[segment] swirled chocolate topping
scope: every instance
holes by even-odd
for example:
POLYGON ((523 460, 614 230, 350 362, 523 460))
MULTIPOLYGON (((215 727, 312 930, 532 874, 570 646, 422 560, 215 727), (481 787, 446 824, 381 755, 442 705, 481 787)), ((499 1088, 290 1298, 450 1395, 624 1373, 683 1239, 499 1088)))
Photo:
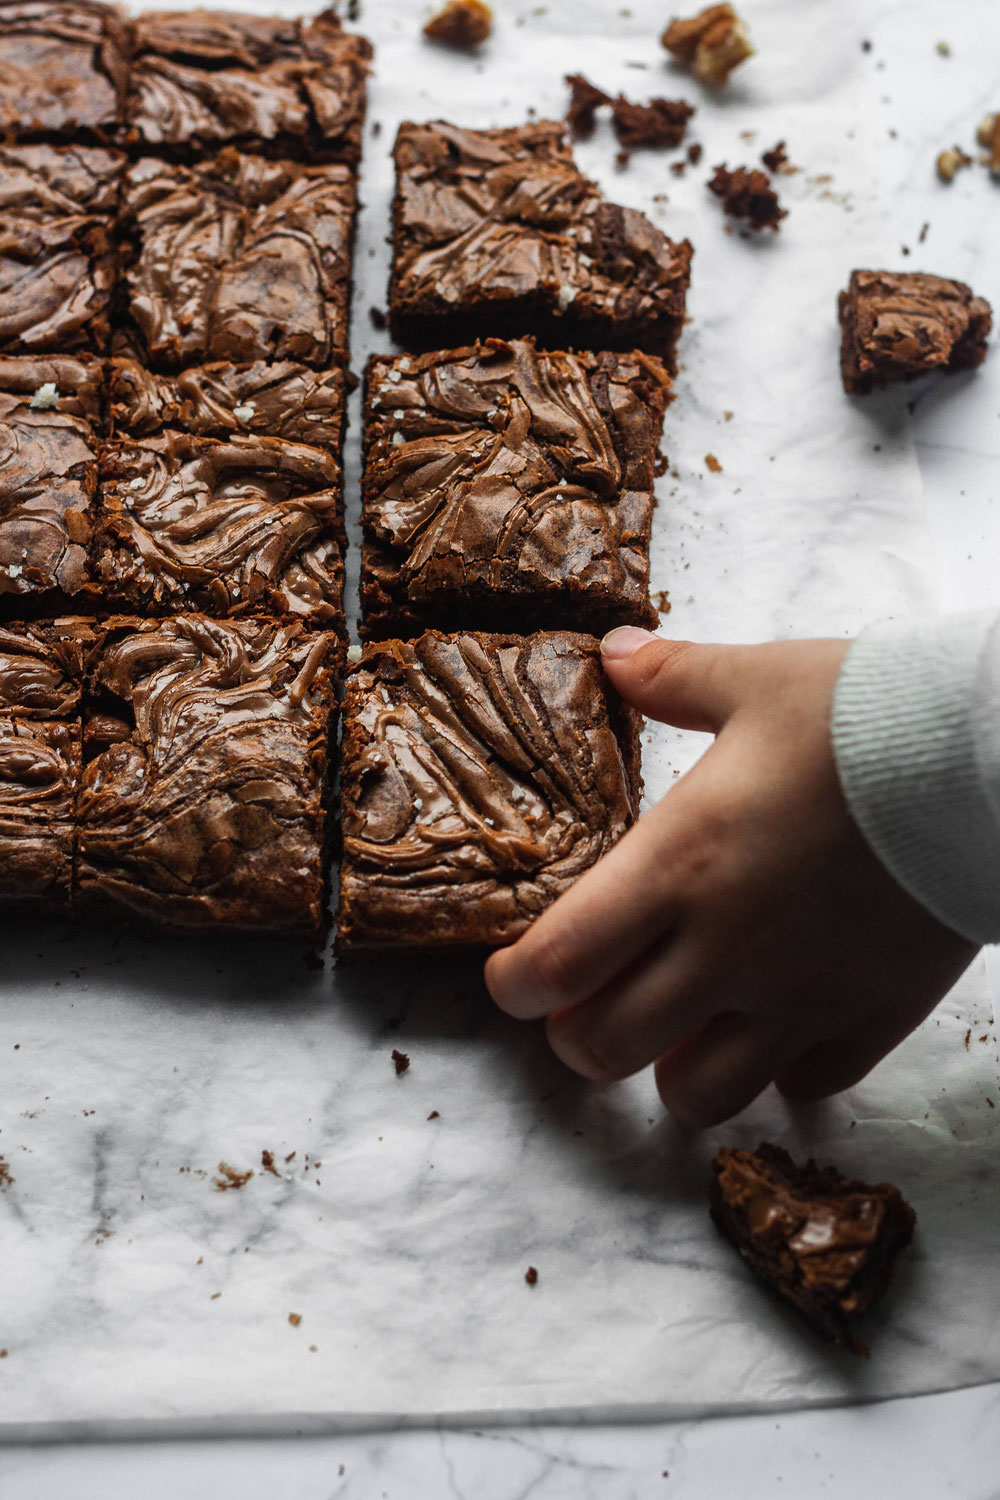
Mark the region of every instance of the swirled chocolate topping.
POLYGON ((638 744, 636 722, 612 696, 601 671, 597 641, 567 631, 521 636, 427 633, 417 639, 368 646, 349 677, 345 705, 341 782, 343 837, 338 942, 345 949, 371 946, 464 947, 507 943, 613 845, 634 819, 638 796, 638 744))
POLYGON ((343 650, 334 636, 271 620, 224 622, 184 615, 170 621, 118 622, 108 632, 92 673, 92 699, 85 726, 85 759, 80 798, 78 902, 82 910, 108 910, 183 929, 238 929, 313 936, 323 927, 327 759, 343 650))
POLYGON ((132 248, 126 278, 130 310, 144 362, 165 370, 211 361, 290 360, 321 368, 346 359, 350 241, 355 205, 354 177, 343 165, 309 167, 240 154, 228 147, 213 162, 186 168, 145 157, 126 176, 123 197, 123 232, 132 248))
POLYGON ((363 519, 367 536, 361 586, 367 634, 408 633, 414 625, 524 629, 566 622, 598 632, 620 623, 655 624, 648 588, 653 468, 670 381, 659 361, 648 355, 542 353, 531 340, 493 341, 454 353, 372 360, 368 368, 363 519))
POLYGON ((529 328, 546 344, 644 349, 662 355, 673 368, 675 343, 683 321, 692 250, 687 241, 675 245, 640 212, 606 202, 595 184, 578 173, 561 124, 540 121, 517 129, 467 130, 439 121, 423 125, 406 122, 400 128, 394 149, 398 185, 394 205, 394 258, 390 292, 390 323, 396 338, 415 347, 461 343, 482 335, 513 336, 529 328))
POLYGON ((80 712, 85 663, 93 642, 92 622, 82 617, 59 618, 50 624, 22 624, 0 625, 0 715, 7 719, 73 720, 80 712))
POLYGON ((967 284, 924 273, 896 273, 859 270, 853 272, 848 289, 839 295, 839 313, 842 331, 841 363, 844 388, 848 393, 863 394, 897 380, 908 380, 938 369, 953 370, 977 366, 985 359, 992 318, 988 301, 975 295, 967 284))
POLYGON ((7 137, 86 135, 98 139, 113 139, 121 122, 126 80, 127 31, 125 13, 117 6, 99 4, 94 0, 0 0, 0 131, 7 137))

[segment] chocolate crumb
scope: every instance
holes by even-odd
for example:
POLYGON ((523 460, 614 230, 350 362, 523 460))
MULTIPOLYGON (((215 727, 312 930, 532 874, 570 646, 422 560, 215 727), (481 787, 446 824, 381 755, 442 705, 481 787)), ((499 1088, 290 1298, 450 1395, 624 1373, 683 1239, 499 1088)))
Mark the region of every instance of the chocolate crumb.
POLYGON ((683 140, 688 122, 696 110, 685 101, 654 98, 644 105, 632 103, 619 93, 612 106, 612 122, 615 133, 622 146, 631 149, 643 146, 653 148, 673 148, 680 145, 683 140))
POLYGON ((492 11, 482 0, 448 0, 443 8, 430 19, 423 28, 423 34, 428 40, 459 50, 474 50, 487 40, 492 30, 492 11))
POLYGON ((966 1050, 969 1051, 972 1032, 970 1027, 967 1031, 964 1038, 964 1045, 966 1050))
POLYGON ((438 1112, 435 1108, 428 1116, 427 1119, 428 1121, 440 1118, 439 1110, 438 1112))
POLYGON ((281 1175, 275 1164, 275 1158, 271 1151, 264 1149, 261 1155, 261 1163, 264 1170, 280 1179, 281 1175))
POLYGON ((12 1185, 15 1180, 11 1174, 9 1165, 4 1158, 0 1155, 0 1187, 12 1185))
POLYGON ((408 1055, 397 1049, 393 1049, 391 1056, 398 1077, 407 1071, 410 1065, 410 1059, 408 1055))
POLYGON ((525 1282, 530 1286, 537 1284, 539 1277, 539 1273, 535 1267, 529 1266, 525 1274, 525 1282))
POLYGON ((780 207, 778 198, 766 174, 761 169, 741 167, 730 170, 723 164, 716 168, 713 178, 708 183, 709 190, 720 199, 725 213, 731 217, 747 221, 754 231, 769 228, 775 231, 788 212, 780 207))
POLYGON ((718 473, 722 472, 722 465, 714 454, 710 453, 705 455, 705 464, 711 473, 718 473))
POLYGON ((378 331, 384 331, 387 326, 387 318, 385 312, 381 309, 373 305, 369 309, 369 318, 374 328, 378 331))
POLYGON ((302 1321, 302 1315, 291 1311, 288 1315, 288 1321, 291 1326, 298 1327, 302 1321))
POLYGON ((689 145, 687 149, 687 158, 691 165, 697 165, 700 161, 703 154, 703 145, 697 141, 689 145))
POLYGON ((989 1096, 985 1096, 987 1104, 991 1109, 995 1109, 995 1105, 993 1100, 989 1096))
POLYGON ((631 152, 623 148, 616 153, 615 160, 616 169, 620 171, 626 169, 631 158, 631 152))
POLYGON ((378 137, 381 133, 382 129, 382 125, 381 121, 377 120, 372 123, 371 132, 373 137, 378 137))
POLYGON ((672 607, 669 597, 669 592, 663 589, 652 594, 651 596, 654 607, 659 614, 665 614, 670 612, 672 607))
POLYGON ((925 242, 930 226, 929 222, 925 222, 922 226, 918 238, 918 243, 922 244, 925 242))
POLYGON ((254 1175, 253 1169, 249 1169, 245 1172, 240 1172, 223 1161, 218 1164, 219 1176, 212 1179, 217 1191, 226 1191, 232 1189, 241 1189, 254 1175))
POLYGON ((570 103, 565 117, 574 140, 587 139, 593 134, 596 122, 596 110, 601 107, 610 105, 614 102, 611 96, 593 84, 582 74, 565 75, 565 80, 571 91, 570 103))

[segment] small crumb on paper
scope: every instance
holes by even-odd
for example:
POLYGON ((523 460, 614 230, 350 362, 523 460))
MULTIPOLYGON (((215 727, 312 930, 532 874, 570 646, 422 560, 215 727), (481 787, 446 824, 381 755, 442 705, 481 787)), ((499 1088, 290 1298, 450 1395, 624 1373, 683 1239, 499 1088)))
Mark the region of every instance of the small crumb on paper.
POLYGON ((391 1054, 391 1058, 394 1064, 397 1076, 401 1075, 407 1071, 410 1065, 410 1058, 406 1053, 394 1048, 391 1054))

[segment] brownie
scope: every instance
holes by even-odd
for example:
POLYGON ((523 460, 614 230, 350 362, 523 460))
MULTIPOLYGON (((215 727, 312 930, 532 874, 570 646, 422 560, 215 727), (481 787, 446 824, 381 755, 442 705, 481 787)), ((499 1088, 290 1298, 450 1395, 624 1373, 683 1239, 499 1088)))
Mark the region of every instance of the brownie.
POLYGON ((224 441, 167 429, 151 437, 109 440, 103 451, 100 466, 100 509, 93 542, 92 565, 95 581, 109 605, 138 614, 167 614, 197 610, 218 618, 259 613, 300 616, 311 624, 332 625, 343 634, 343 495, 340 464, 320 448, 273 438, 236 436, 224 441))
POLYGON ((365 38, 344 32, 332 9, 310 20, 203 10, 144 12, 134 22, 134 49, 126 114, 129 143, 188 156, 232 143, 251 150, 275 149, 301 159, 304 152, 354 164, 359 160, 365 112, 365 90, 372 50, 365 38))
POLYGON ((117 136, 122 121, 127 72, 128 39, 124 12, 115 6, 101 4, 94 0, 0 0, 0 134, 3 138, 110 141, 117 136))
POLYGON ((104 352, 108 337, 108 307, 114 276, 111 225, 124 158, 120 154, 94 147, 0 146, 0 353, 74 353, 78 351, 104 352))
POLYGON ((758 231, 767 228, 777 232, 782 219, 787 216, 787 210, 781 208, 778 197, 767 174, 758 168, 737 167, 731 170, 724 165, 719 165, 708 183, 709 190, 721 201, 724 212, 730 217, 745 221, 751 229, 758 231))
POLYGON ((116 620, 102 636, 90 677, 80 798, 76 902, 81 914, 116 915, 181 930, 240 930, 315 938, 325 925, 329 755, 344 648, 333 634, 309 632, 299 623, 268 620, 221 622, 190 614, 166 621, 116 620))
POLYGON ((671 384, 662 363, 647 354, 541 352, 525 338, 415 357, 373 357, 367 369, 363 502, 362 627, 365 638, 418 633, 424 628, 528 631, 557 625, 599 633, 624 622, 654 627, 658 618, 649 598, 649 550, 656 452, 671 384))
POLYGON ((714 1157, 710 1203, 713 1220, 756 1273, 793 1305, 824 1336, 856 1353, 867 1354, 867 1345, 849 1330, 849 1324, 868 1310, 886 1291, 898 1255, 912 1240, 916 1216, 897 1188, 883 1182, 874 1186, 844 1177, 833 1167, 819 1167, 812 1160, 798 1168, 784 1149, 762 1143, 756 1152, 724 1148, 714 1157))
POLYGON ((519 635, 426 633, 417 639, 367 646, 347 680, 341 769, 342 857, 338 933, 339 950, 403 947, 442 952, 507 944, 614 844, 635 819, 640 788, 638 718, 616 698, 602 673, 598 641, 569 631, 519 635))
POLYGON ((98 360, 38 355, 0 358, 0 618, 50 613, 69 607, 88 607, 88 551, 94 515, 101 427, 102 370, 98 360))
POLYGON ((226 149, 213 160, 189 167, 144 157, 126 175, 122 202, 126 292, 132 323, 133 352, 150 368, 170 371, 210 361, 294 361, 322 369, 346 360, 351 244, 355 206, 355 179, 344 165, 303 166, 226 149))
POLYGON ((85 660, 91 637, 86 621, 60 619, 47 626, 35 625, 0 626, 0 910, 68 911, 74 852, 74 818, 80 768, 81 730, 81 694, 85 660))
POLYGON ((992 326, 991 306, 965 283, 921 272, 900 273, 854 270, 847 290, 839 294, 839 317, 842 331, 841 366, 844 390, 851 394, 865 394, 896 381, 911 380, 936 369, 955 370, 978 366, 986 358, 986 340, 992 326))
POLYGON ((403 123, 394 146, 397 186, 393 207, 393 262, 389 298, 390 329, 399 343, 421 349, 456 346, 486 335, 509 337, 531 332, 545 345, 645 350, 662 356, 673 373, 676 341, 683 323, 692 249, 687 241, 675 245, 640 212, 604 201, 596 185, 578 172, 561 123, 537 122, 518 128, 473 131, 439 121, 426 124, 403 123))
POLYGON ((176 376, 154 375, 134 360, 119 358, 109 362, 109 414, 112 431, 140 438, 172 428, 194 435, 227 437, 235 434, 279 438, 322 448, 339 460, 345 421, 346 375, 339 365, 320 372, 291 361, 242 363, 219 362, 187 369, 176 376))

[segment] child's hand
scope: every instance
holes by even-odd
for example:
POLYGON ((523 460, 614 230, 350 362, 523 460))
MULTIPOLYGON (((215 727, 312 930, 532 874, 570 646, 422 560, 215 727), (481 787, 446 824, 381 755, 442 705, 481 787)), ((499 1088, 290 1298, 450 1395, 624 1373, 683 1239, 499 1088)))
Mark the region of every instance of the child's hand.
POLYGON ((956 980, 977 951, 904 892, 871 852, 850 816, 838 785, 829 726, 833 691, 847 643, 821 640, 732 647, 662 641, 629 627, 606 638, 604 659, 608 676, 621 695, 648 716, 684 728, 716 732, 717 739, 693 770, 513 945, 489 957, 485 981, 498 1005, 519 1019, 546 1016, 549 1041, 564 1063, 591 1080, 616 1081, 654 1061, 661 1099, 679 1120, 698 1125, 716 1124, 743 1108, 774 1079, 790 1097, 817 1098, 853 1085, 918 1024, 956 980))

